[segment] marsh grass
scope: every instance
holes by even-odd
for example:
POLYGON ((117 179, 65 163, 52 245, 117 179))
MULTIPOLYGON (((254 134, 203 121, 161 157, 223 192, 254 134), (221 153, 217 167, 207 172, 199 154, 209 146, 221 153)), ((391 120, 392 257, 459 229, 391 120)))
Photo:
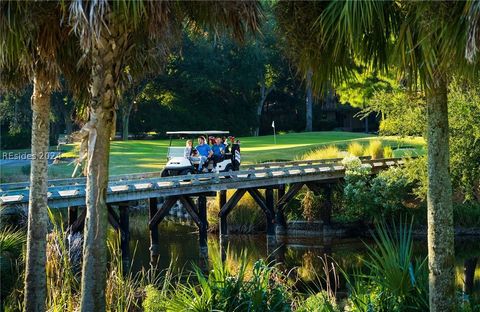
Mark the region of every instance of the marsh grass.
POLYGON ((318 160, 325 159, 340 158, 344 156, 344 152, 343 154, 338 147, 334 145, 329 145, 331 146, 328 146, 312 150, 302 155, 297 159, 304 160, 318 160))
POLYGON ((357 142, 353 142, 349 144, 347 150, 348 154, 352 156, 358 156, 356 157, 362 156, 364 152, 364 148, 363 145, 357 142))
POLYGON ((212 255, 212 266, 208 274, 203 273, 201 269, 197 267, 187 276, 185 281, 181 283, 169 282, 169 290, 163 294, 154 287, 147 287, 146 297, 143 304, 144 311, 165 311, 169 312, 186 311, 291 311, 292 293, 286 283, 283 275, 274 267, 269 266, 260 260, 256 262, 249 269, 247 258, 243 252, 236 269, 233 271, 221 261, 219 255, 212 255))
POLYGON ((392 158, 394 157, 394 153, 392 147, 390 146, 385 146, 383 149, 383 157, 386 158, 392 158))
POLYGON ((380 140, 371 140, 368 145, 365 149, 364 152, 364 156, 369 156, 373 159, 378 159, 383 158, 383 154, 382 141, 380 140))

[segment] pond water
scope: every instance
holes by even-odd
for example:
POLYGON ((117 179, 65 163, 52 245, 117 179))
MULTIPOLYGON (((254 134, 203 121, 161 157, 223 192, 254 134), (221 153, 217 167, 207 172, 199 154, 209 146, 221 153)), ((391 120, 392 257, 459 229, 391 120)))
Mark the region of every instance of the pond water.
MULTIPOLYGON (((367 256, 366 244, 374 245, 373 241, 358 238, 338 239, 328 239, 314 238, 306 239, 290 238, 280 239, 275 245, 267 244, 266 234, 257 234, 255 235, 230 235, 228 241, 227 262, 233 265, 238 264, 242 252, 246 253, 247 260, 251 263, 259 259, 281 263, 283 269, 288 272, 308 287, 317 284, 318 277, 324 275, 322 258, 325 254, 332 258, 340 268, 348 271, 362 267, 367 256)), ((205 266, 199 251, 198 234, 195 227, 190 222, 164 221, 159 225, 160 253, 158 265, 159 269, 166 269, 172 261, 177 268, 191 269, 193 263, 199 266, 205 266)), ((131 218, 131 236, 130 249, 133 256, 132 269, 137 272, 143 267, 148 268, 150 260, 149 245, 149 233, 147 227, 147 216, 140 214, 131 218)), ((458 287, 462 289, 464 278, 464 265, 467 260, 480 256, 480 241, 476 239, 456 239, 456 282, 458 287)), ((218 256, 220 252, 219 236, 215 234, 208 234, 208 252, 210 258, 218 256)), ((427 243, 425 239, 415 239, 414 248, 417 258, 425 257, 427 253, 427 243)), ((474 292, 480 293, 480 259, 474 274, 474 292)), ((340 289, 344 288, 340 284, 340 289)))

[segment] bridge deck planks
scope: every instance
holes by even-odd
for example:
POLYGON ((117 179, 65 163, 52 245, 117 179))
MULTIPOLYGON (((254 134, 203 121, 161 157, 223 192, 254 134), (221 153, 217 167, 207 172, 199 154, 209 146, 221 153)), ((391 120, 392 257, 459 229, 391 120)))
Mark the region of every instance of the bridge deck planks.
MULTIPOLYGON (((300 164, 296 162, 287 162, 274 168, 270 164, 267 168, 253 169, 224 173, 213 173, 161 178, 151 174, 139 175, 132 175, 132 179, 128 179, 128 176, 118 177, 110 180, 107 192, 107 203, 145 199, 155 197, 188 195, 192 196, 207 192, 213 192, 231 189, 255 189, 295 183, 320 182, 330 182, 344 178, 345 168, 335 160, 329 162, 304 161, 300 164)), ((78 183, 81 179, 72 179, 74 183, 49 187, 49 208, 61 208, 71 206, 85 206, 85 184, 78 183)), ((28 204, 29 189, 18 189, 0 193, 0 205, 5 206, 28 204)), ((390 158, 392 159, 363 160, 363 164, 369 164, 372 168, 372 174, 392 166, 402 165, 404 161, 399 158, 390 158)), ((9 183, 9 187, 0 186, 1 190, 14 187, 9 183)))

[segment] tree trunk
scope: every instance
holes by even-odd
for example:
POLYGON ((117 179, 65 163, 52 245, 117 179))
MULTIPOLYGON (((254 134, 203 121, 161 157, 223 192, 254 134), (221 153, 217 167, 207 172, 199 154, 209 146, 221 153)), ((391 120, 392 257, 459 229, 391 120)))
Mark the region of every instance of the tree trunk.
POLYGON ((105 311, 105 298, 107 259, 107 250, 106 237, 108 225, 108 212, 106 202, 106 196, 109 172, 108 173, 110 140, 116 119, 115 114, 115 109, 119 93, 119 79, 121 71, 121 58, 118 54, 124 51, 127 39, 127 32, 120 32, 113 24, 109 25, 109 31, 103 29, 101 36, 92 48, 92 84, 90 90, 91 99, 89 129, 89 142, 87 168, 86 213, 84 236, 83 259, 81 294, 81 311, 87 312, 96 311, 105 311))
POLYGON ((309 69, 307 73, 306 82, 306 126, 305 131, 310 132, 312 131, 312 126, 313 102, 312 81, 312 77, 313 73, 312 69, 309 69))
POLYGON ((65 129, 66 134, 67 136, 71 134, 73 130, 73 123, 71 117, 71 115, 67 113, 67 114, 64 115, 65 129))
POLYGON ((429 88, 426 93, 428 126, 427 131, 428 159, 428 189, 427 198, 428 242, 429 276, 429 289, 430 311, 434 312, 449 311, 455 310, 454 263, 454 239, 451 180, 449 170, 449 137, 447 91, 447 84, 443 76, 438 76, 434 87, 429 88))
POLYGON ((267 88, 264 82, 263 82, 260 88, 260 99, 257 106, 257 126, 254 133, 254 136, 259 136, 259 132, 261 123, 261 116, 263 109, 264 104, 269 94, 273 89, 273 85, 267 88))
POLYGON ((128 141, 129 133, 129 112, 128 114, 124 114, 124 116, 122 116, 122 140, 124 141, 128 141))
POLYGON ((43 70, 37 68, 34 77, 34 88, 31 101, 32 107, 32 128, 31 151, 32 156, 31 165, 28 216, 27 250, 25 276, 25 292, 24 303, 25 311, 45 311, 46 289, 46 273, 45 269, 46 257, 46 239, 48 223, 47 196, 48 169, 49 127, 50 102, 53 82, 49 80, 43 70))

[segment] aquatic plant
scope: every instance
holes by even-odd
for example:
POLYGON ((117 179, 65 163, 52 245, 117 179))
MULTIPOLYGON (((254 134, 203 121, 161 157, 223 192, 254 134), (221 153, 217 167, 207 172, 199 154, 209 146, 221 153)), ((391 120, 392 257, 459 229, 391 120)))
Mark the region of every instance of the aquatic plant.
POLYGON ((384 221, 376 224, 376 230, 374 234, 375 246, 365 244, 368 251, 368 256, 366 262, 366 272, 355 272, 352 277, 344 272, 350 290, 348 305, 350 311, 428 311, 428 279, 426 259, 413 259, 412 223, 408 224, 400 222, 400 226, 394 225, 389 229, 384 221))

